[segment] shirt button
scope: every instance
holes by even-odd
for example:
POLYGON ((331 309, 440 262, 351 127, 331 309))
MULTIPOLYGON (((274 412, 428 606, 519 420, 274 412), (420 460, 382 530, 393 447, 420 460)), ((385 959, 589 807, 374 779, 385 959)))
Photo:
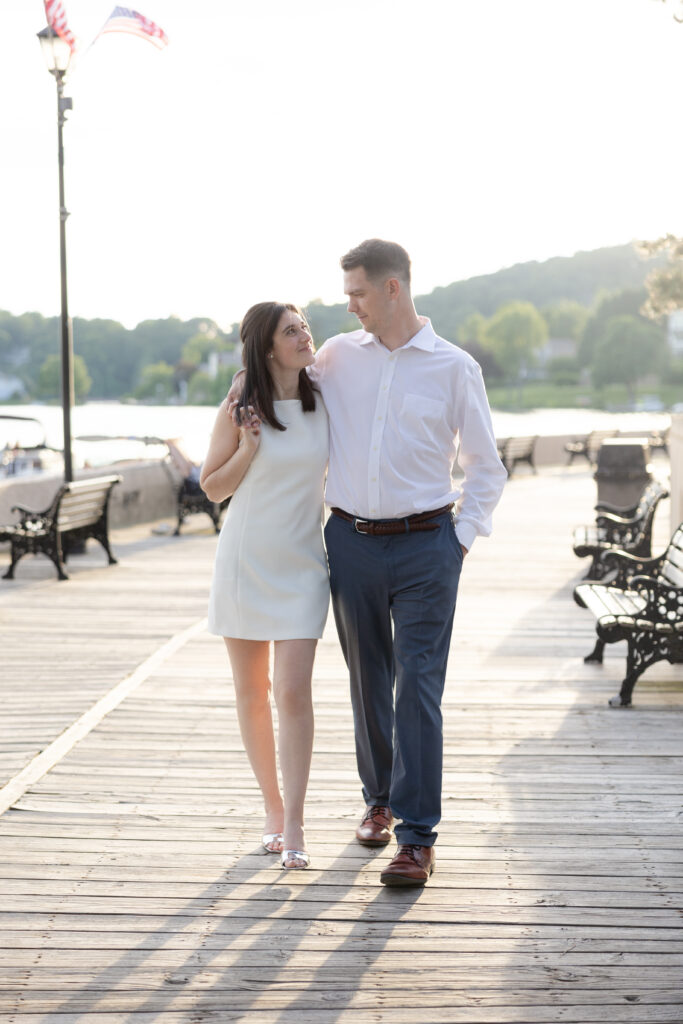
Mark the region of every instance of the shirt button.
POLYGON ((375 477, 373 477, 371 478, 372 482, 376 482, 377 478, 375 477))

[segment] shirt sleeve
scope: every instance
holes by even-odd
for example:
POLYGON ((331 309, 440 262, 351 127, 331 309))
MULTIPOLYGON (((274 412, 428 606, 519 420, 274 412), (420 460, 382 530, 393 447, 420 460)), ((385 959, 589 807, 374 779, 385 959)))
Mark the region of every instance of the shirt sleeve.
POLYGON ((311 380, 317 387, 321 386, 326 372, 330 350, 329 341, 322 344, 315 352, 315 362, 306 368, 308 375, 311 380))
POLYGON ((464 378, 461 378, 457 403, 457 428, 459 436, 459 450, 457 460, 464 474, 464 480, 456 510, 457 514, 456 533, 461 544, 469 550, 477 536, 489 536, 492 529, 492 514, 501 496, 507 474, 498 455, 496 441, 480 366, 472 359, 466 365, 464 378))

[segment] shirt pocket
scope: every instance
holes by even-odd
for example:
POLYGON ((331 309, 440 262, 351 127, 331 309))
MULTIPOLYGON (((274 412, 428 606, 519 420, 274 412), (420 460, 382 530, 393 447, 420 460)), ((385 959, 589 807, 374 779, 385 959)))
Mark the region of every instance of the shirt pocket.
POLYGON ((413 439, 433 442, 440 439, 446 425, 446 405, 443 401, 415 394, 406 393, 403 398, 399 419, 401 433, 408 438, 413 439))

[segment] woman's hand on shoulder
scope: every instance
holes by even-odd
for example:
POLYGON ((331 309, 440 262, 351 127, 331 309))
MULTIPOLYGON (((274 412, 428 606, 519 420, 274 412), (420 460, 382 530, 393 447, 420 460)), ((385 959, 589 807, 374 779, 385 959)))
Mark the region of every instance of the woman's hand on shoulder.
POLYGON ((261 427, 261 421, 252 405, 248 407, 242 414, 239 430, 239 448, 244 447, 253 452, 257 450, 260 443, 261 427))

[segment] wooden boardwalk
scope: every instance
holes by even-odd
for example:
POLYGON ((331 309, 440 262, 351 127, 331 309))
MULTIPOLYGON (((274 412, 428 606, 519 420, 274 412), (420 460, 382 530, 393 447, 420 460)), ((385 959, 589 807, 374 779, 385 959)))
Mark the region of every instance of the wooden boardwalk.
MULTIPOLYGON (((72 581, 57 584, 47 561, 26 558, 14 583, 0 585, 1 691, 0 785, 10 806, 0 818, 0 1020, 5 1024, 153 1024, 356 1022, 530 1023, 683 1022, 683 670, 663 664, 649 670, 636 688, 633 711, 607 709, 624 670, 622 645, 608 648, 604 667, 584 665, 580 657, 592 647, 593 622, 570 598, 582 564, 571 554, 570 526, 590 519, 596 486, 586 471, 545 470, 538 478, 519 472, 506 488, 493 539, 479 541, 465 564, 444 705, 446 738, 443 818, 437 850, 437 872, 425 890, 387 890, 378 884, 379 867, 390 854, 362 849, 352 838, 361 801, 354 763, 346 674, 330 621, 315 673, 316 743, 307 812, 312 871, 283 873, 259 848, 261 803, 241 749, 223 646, 201 628, 215 539, 199 525, 182 538, 150 537, 149 526, 116 534, 119 567, 106 568, 95 546, 74 564, 72 581)), ((668 539, 667 506, 657 512, 657 549, 668 539)))

